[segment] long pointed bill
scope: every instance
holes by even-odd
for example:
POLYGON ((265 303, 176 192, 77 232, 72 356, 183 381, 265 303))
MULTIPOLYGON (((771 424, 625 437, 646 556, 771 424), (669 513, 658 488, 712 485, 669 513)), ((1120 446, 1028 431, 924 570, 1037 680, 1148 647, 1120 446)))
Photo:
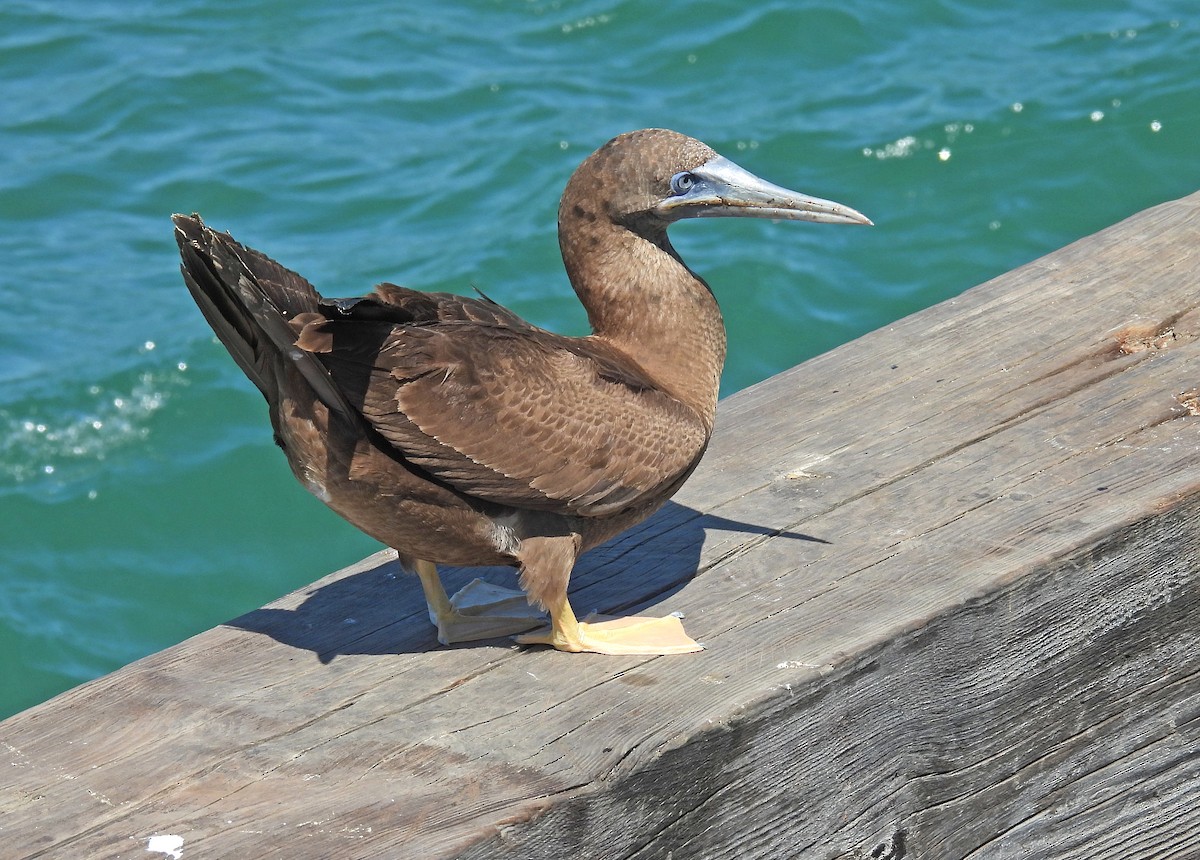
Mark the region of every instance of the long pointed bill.
POLYGON ((693 217, 752 217, 782 220, 800 220, 824 223, 872 225, 871 221, 856 210, 835 202, 798 193, 764 181, 722 156, 717 156, 695 169, 676 178, 687 177, 682 183, 676 182, 678 192, 657 205, 658 214, 670 221, 693 217))

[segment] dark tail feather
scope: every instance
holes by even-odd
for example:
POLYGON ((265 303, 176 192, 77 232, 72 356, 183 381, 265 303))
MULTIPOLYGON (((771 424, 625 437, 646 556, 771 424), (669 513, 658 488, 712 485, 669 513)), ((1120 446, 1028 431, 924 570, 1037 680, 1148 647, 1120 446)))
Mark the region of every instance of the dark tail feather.
POLYGON ((345 413, 349 407, 317 357, 294 346, 298 335, 287 322, 301 313, 317 312, 321 298, 310 282, 260 253, 236 242, 231 236, 210 230, 198 216, 172 215, 182 261, 181 270, 186 285, 213 330, 248 377, 271 403, 277 395, 278 377, 276 368, 282 356, 292 361, 326 406, 345 413))

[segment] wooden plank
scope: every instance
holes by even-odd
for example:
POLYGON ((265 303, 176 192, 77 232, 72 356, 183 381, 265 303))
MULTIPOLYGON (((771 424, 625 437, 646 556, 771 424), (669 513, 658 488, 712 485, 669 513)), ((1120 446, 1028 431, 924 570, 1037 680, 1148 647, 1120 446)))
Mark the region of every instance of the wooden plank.
POLYGON ((505 643, 438 648, 415 587, 383 553, 236 620, 0 723, 0 842, 13 857, 144 856, 151 835, 179 834, 185 856, 390 857, 867 857, 1182 857, 1200 850, 1200 538, 1200 298, 1200 194, 1166 204, 727 399, 705 464, 659 517, 585 557, 571 590, 578 609, 681 611, 708 651, 688 658, 614 658, 520 649, 505 643))

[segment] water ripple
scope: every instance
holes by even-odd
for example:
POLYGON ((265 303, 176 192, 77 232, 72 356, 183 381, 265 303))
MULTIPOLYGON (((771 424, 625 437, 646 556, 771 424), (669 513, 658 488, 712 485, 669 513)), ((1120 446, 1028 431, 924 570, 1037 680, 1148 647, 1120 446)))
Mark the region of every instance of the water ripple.
POLYGON ((182 363, 168 371, 142 371, 132 383, 91 384, 84 391, 47 401, 30 400, 0 410, 0 494, 16 491, 33 492, 42 497, 58 496, 73 491, 85 491, 94 497, 95 489, 79 490, 103 468, 107 459, 146 440, 150 435, 153 418, 185 383, 186 364, 182 363))

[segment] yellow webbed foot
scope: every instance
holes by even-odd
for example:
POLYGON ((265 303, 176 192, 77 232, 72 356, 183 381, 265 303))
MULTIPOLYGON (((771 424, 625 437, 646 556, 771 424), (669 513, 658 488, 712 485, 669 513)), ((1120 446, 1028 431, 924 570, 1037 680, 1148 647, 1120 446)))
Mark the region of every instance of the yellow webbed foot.
POLYGON ((619 618, 591 615, 583 622, 575 622, 573 616, 568 623, 556 624, 514 637, 519 644, 547 644, 564 651, 598 653, 612 655, 664 655, 690 653, 703 650, 703 646, 693 640, 685 633, 679 617, 672 615, 660 618, 640 617, 623 617, 619 618))
POLYGON ((529 605, 525 593, 492 585, 477 578, 458 591, 452 598, 447 596, 439 578, 435 564, 426 560, 415 559, 412 567, 420 580, 426 599, 430 621, 437 627, 439 643, 446 644, 507 636, 524 631, 545 623, 545 614, 529 605))
POLYGON ((546 614, 532 606, 523 592, 503 588, 476 578, 449 598, 449 608, 438 611, 430 604, 430 620, 438 629, 438 641, 445 644, 508 636, 545 624, 546 614))

